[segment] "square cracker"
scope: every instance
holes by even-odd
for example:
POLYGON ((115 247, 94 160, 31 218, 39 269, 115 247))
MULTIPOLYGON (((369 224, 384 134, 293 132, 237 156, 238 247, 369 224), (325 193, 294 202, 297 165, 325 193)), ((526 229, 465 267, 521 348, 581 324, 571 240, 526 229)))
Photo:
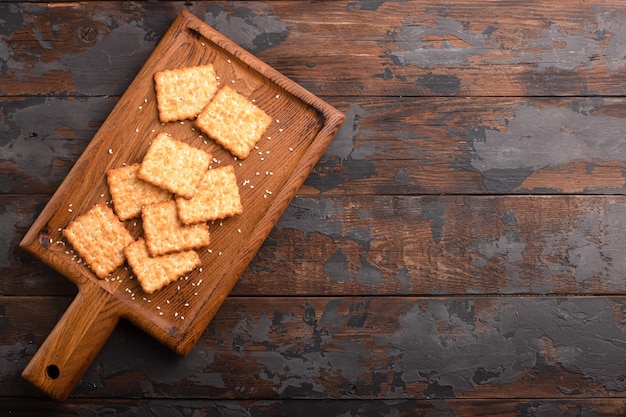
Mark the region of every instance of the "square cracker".
POLYGON ((112 209, 104 204, 97 204, 84 214, 74 220, 63 230, 63 234, 76 251, 86 262, 98 278, 102 279, 119 267, 123 265, 125 261, 123 249, 134 240, 130 233, 114 213, 112 209))
POLYGON ((218 90, 216 75, 212 64, 167 70, 156 72, 154 76, 157 105, 161 122, 168 122, 195 118, 209 102, 218 90))
POLYGON ((237 157, 243 159, 247 157, 271 122, 272 118, 246 98, 229 87, 224 87, 219 91, 199 115, 195 124, 205 133, 237 157))
POLYGON ((198 185, 198 190, 192 199, 177 198, 176 203, 179 216, 183 224, 191 224, 209 221, 232 216, 239 214, 243 211, 238 188, 235 172, 233 166, 225 166, 208 170, 198 185))
POLYGON ((141 209, 143 205, 169 200, 172 196, 170 192, 140 179, 137 175, 139 170, 140 164, 136 163, 107 171, 107 180, 112 198, 114 210, 120 220, 124 221, 141 216, 141 209))
POLYGON ((206 246, 210 243, 209 231, 206 223, 202 223, 186 226, 182 224, 178 216, 175 200, 170 201, 162 202, 144 206, 142 210, 143 229, 148 250, 151 256, 156 256, 193 249, 206 246))
POLYGON ((172 282, 176 281, 179 277, 202 265, 199 255, 193 250, 192 250, 154 257, 150 256, 144 239, 140 238, 125 248, 124 253, 132 270, 140 284, 144 292, 151 294, 172 282))
POLYGON ((140 166, 138 177, 143 180, 185 198, 191 198, 195 194, 197 185, 208 168, 211 158, 211 154, 175 139, 161 132, 152 142, 140 166))

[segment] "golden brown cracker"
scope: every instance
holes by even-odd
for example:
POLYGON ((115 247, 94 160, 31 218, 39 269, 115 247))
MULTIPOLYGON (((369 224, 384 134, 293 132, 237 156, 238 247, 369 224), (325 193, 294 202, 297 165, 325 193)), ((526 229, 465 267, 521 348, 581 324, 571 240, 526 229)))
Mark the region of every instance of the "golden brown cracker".
POLYGON ((200 149, 196 148, 160 132, 152 142, 140 166, 138 177, 143 180, 184 198, 191 198, 195 194, 197 185, 208 168, 211 158, 210 154, 200 149))
POLYGON ((119 267, 124 264, 125 258, 123 249, 134 240, 129 232, 115 214, 111 208, 104 204, 97 204, 84 214, 74 220, 63 230, 63 234, 79 255, 90 267, 97 277, 102 279, 119 267))
POLYGON ((214 97, 199 115, 195 124, 205 133, 237 157, 243 159, 247 157, 271 122, 271 117, 243 96, 230 87, 224 87, 217 92, 214 97))
POLYGON ((140 284, 144 292, 151 294, 160 289, 201 265, 201 261, 199 255, 193 250, 184 251, 171 254, 154 257, 150 256, 144 239, 140 238, 125 248, 124 253, 132 270, 140 284))
POLYGON ((205 173, 204 177, 200 182, 195 196, 191 199, 177 198, 176 203, 178 214, 183 224, 191 224, 224 218, 240 214, 243 210, 240 198, 235 172, 232 166, 221 167, 210 169, 205 173))
POLYGON ((149 253, 153 256, 157 256, 169 253, 183 251, 209 245, 210 240, 208 227, 206 223, 202 223, 186 226, 182 224, 178 216, 175 200, 168 201, 144 206, 142 210, 142 215, 144 234, 149 253))
POLYGON ((209 102, 218 90, 218 84, 212 64, 159 71, 155 73, 154 77, 158 111, 161 122, 168 122, 195 118, 209 102))
POLYGON ((112 198, 114 210, 120 220, 124 221, 141 216, 141 209, 143 205, 169 200, 172 196, 170 192, 140 179, 137 175, 139 170, 140 164, 136 163, 107 171, 107 180, 112 198))

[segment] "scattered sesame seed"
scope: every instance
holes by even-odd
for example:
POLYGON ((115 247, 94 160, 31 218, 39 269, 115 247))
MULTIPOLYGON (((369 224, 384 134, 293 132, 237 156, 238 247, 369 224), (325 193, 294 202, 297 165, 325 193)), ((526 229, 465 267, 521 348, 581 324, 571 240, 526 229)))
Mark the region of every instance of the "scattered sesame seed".
POLYGON ((281 120, 277 119, 275 120, 277 124, 281 122, 279 121, 281 120))
POLYGON ((174 317, 178 317, 179 313, 177 312, 175 312, 174 317))
POLYGON ((285 129, 281 128, 280 127, 279 132, 283 132, 283 130, 285 129))
POLYGON ((266 159, 263 157, 261 157, 260 160, 263 161, 266 159))
POLYGON ((181 320, 184 320, 184 316, 182 315, 180 316, 181 320))
POLYGON ((144 103, 147 103, 148 99, 146 98, 144 98, 144 103))
POLYGON ((72 209, 68 209, 68 212, 71 213, 74 211, 72 209))
POLYGON ((291 153, 294 149, 295 148, 290 147, 288 148, 291 153))
POLYGON ((205 43, 203 42, 200 43, 202 44, 200 45, 205 46, 205 43))
POLYGON ((190 305, 188 302, 183 305, 187 307, 190 305))
POLYGON ((277 94, 275 97, 277 99, 281 96, 277 94))
POLYGON ((140 105, 141 106, 138 106, 139 111, 140 110, 144 107, 140 105))
POLYGON ((110 147, 108 151, 109 154, 113 154, 113 151, 110 147))
POLYGON ((228 61, 226 62, 231 63, 231 60, 229 59, 226 60, 228 61))
POLYGON ((231 84, 232 82, 234 85, 235 81, 236 80, 231 80, 231 84))
POLYGON ((271 140, 271 136, 267 136, 267 139, 270 140, 271 140))
POLYGON ((221 250, 218 254, 220 257, 222 254, 221 250))
POLYGON ((161 312, 160 310, 159 315, 162 316, 163 314, 162 310, 161 312))
MULTIPOLYGON (((241 229, 239 228, 237 229, 238 233, 241 233, 241 229)), ((52 240, 52 239, 51 238, 51 240, 52 240)), ((51 241, 51 243, 52 243, 52 242, 51 241)))
POLYGON ((250 188, 253 189, 254 189, 254 185, 250 185, 250 188))
POLYGON ((135 131, 137 134, 139 132, 139 128, 136 128, 135 131))

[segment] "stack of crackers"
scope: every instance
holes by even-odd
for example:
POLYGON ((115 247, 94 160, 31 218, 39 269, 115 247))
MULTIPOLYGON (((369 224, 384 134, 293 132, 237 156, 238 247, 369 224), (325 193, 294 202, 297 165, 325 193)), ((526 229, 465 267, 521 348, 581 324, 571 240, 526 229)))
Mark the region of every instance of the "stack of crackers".
MULTIPOLYGON (((210 244, 208 222, 237 215, 243 212, 235 171, 231 165, 210 169, 211 154, 164 133, 159 133, 152 141, 142 161, 112 169, 107 172, 107 181, 112 199, 113 209, 107 204, 99 203, 73 221, 64 229, 63 234, 99 279, 104 279, 127 261, 145 293, 151 294, 201 265, 201 260, 196 250, 210 244), (123 222, 141 217, 144 234, 135 240, 123 222)), ((219 89, 214 67, 211 64, 157 72, 154 77, 159 117, 162 123, 195 119, 196 126, 236 157, 242 159, 247 157, 271 122, 270 116, 232 88, 224 87, 219 89)))

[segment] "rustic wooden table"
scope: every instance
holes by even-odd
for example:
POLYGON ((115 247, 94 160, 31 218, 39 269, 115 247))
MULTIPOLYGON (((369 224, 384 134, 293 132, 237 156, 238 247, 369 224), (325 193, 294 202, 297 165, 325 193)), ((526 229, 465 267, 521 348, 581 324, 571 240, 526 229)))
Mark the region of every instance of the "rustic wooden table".
POLYGON ((625 416, 626 412, 626 6, 620 1, 449 2, 360 0, 309 2, 292 0, 261 2, 126 2, 0 3, 0 415, 303 416, 399 415, 404 416, 625 416), (121 322, 66 403, 53 402, 19 376, 77 292, 69 281, 18 248, 19 242, 180 11, 187 10, 346 114, 346 122, 189 356, 178 357, 128 322, 121 322))

